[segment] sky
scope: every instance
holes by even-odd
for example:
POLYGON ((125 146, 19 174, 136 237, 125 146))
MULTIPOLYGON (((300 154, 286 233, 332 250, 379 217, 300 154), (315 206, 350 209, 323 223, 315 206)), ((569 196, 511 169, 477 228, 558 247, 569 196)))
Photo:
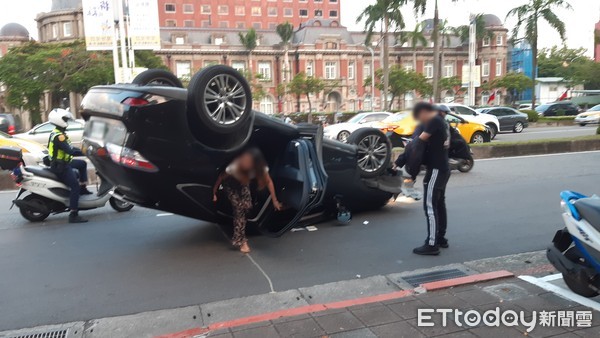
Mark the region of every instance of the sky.
MULTIPOLYGON (((592 56, 593 52, 593 36, 594 24, 600 20, 600 0, 567 0, 573 5, 573 10, 561 10, 556 13, 566 23, 567 37, 566 44, 572 48, 585 47, 588 51, 587 55, 592 56)), ((507 12, 512 8, 522 4, 525 0, 459 0, 455 2, 448 0, 439 0, 440 10, 440 16, 449 20, 449 25, 456 26, 468 23, 469 14, 486 13, 494 14, 504 21, 507 12)), ((49 10, 51 2, 50 0, 0 0, 2 7, 0 11, 0 26, 13 21, 23 24, 29 31, 32 37, 37 38, 37 28, 34 19, 37 14, 49 10)), ((341 13, 343 25, 353 30, 362 30, 363 26, 355 23, 355 19, 366 5, 375 2, 375 0, 340 0, 342 8, 341 13)), ((558 34, 545 24, 540 31, 540 47, 550 47, 561 43, 558 34)), ((416 22, 414 13, 411 8, 406 8, 405 15, 408 30, 414 26, 416 22)), ((510 19, 504 22, 507 28, 512 29, 516 20, 510 19)), ((433 16, 433 9, 429 8, 426 14, 417 20, 433 16)))

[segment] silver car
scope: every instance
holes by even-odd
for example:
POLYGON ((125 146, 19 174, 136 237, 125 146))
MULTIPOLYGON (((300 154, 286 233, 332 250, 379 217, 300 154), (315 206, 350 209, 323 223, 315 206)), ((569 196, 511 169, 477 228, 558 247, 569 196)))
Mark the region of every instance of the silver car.
MULTIPOLYGON (((55 127, 50 122, 46 122, 33 127, 30 131, 23 133, 14 135, 14 137, 27 140, 36 142, 44 146, 48 144, 50 134, 55 127)), ((81 120, 77 120, 73 121, 69 121, 67 128, 67 134, 72 143, 76 147, 80 147, 83 136, 85 121, 81 120)))

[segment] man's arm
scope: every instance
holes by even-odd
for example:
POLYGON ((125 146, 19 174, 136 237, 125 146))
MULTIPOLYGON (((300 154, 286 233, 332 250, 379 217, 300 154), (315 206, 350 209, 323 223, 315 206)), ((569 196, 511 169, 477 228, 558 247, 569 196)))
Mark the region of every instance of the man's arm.
POLYGON ((425 142, 429 140, 432 135, 441 130, 443 130, 444 125, 443 127, 441 120, 437 118, 433 118, 425 127, 423 132, 419 135, 419 139, 420 139, 425 142))
POLYGON ((83 156, 83 154, 80 149, 73 147, 67 142, 66 143, 66 138, 64 135, 60 135, 54 139, 54 145, 68 154, 74 156, 83 156))

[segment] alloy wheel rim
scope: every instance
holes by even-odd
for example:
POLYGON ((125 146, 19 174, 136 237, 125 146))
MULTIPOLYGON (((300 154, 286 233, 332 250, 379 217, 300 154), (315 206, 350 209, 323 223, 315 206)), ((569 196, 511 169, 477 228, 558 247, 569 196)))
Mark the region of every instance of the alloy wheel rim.
POLYGON ((479 135, 475 135, 474 138, 473 143, 477 144, 484 143, 483 136, 479 135))
POLYGON ((208 83, 205 89, 204 96, 205 101, 204 104, 210 118, 215 122, 222 125, 227 125, 234 124, 244 115, 247 103, 245 91, 242 83, 232 76, 227 74, 221 74, 212 78, 208 83))
POLYGON ((347 140, 349 136, 349 133, 344 131, 342 132, 338 135, 338 140, 344 143, 347 143, 347 140))
POLYGON ((380 142, 380 136, 374 135, 369 135, 361 140, 358 144, 358 164, 361 169, 366 172, 374 172, 382 167, 388 154, 388 150, 385 142, 380 142))
POLYGON ((523 130, 523 127, 521 123, 518 123, 515 128, 516 131, 519 132, 523 130))

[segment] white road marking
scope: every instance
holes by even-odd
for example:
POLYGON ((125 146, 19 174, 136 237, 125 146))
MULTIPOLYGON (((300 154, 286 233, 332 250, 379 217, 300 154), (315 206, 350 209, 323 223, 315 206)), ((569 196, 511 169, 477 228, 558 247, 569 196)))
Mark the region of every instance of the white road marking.
POLYGON ((514 159, 522 159, 542 157, 562 156, 569 155, 585 154, 592 153, 600 153, 600 150, 596 150, 592 151, 572 152, 561 153, 547 154, 532 155, 520 156, 505 157, 501 157, 484 159, 476 159, 476 162, 487 161, 507 160, 514 159))
POLYGON ((252 263, 256 266, 266 279, 268 282, 270 290, 270 293, 275 293, 275 292, 272 280, 271 279, 261 266, 256 262, 250 254, 246 254, 246 255, 252 263))
MULTIPOLYGON (((522 134, 513 134, 513 136, 519 135, 523 135, 523 136, 531 134, 535 134, 554 133, 575 132, 593 132, 593 130, 592 129, 582 128, 574 128, 570 129, 551 130, 539 131, 528 131, 522 134)), ((508 134, 506 135, 510 135, 512 134, 508 134)), ((502 136, 502 134, 499 135, 502 136)))
POLYGON ((555 274, 543 277, 544 278, 538 278, 541 280, 547 282, 549 282, 557 280, 562 279, 562 274, 558 273, 559 274, 555 274))
POLYGON ((161 217, 172 216, 175 214, 171 213, 159 213, 161 214, 157 214, 156 217, 161 217))
POLYGON ((519 276, 518 278, 551 292, 563 298, 580 304, 584 306, 595 310, 600 312, 600 303, 576 294, 569 290, 560 287, 538 278, 531 276, 519 276))

